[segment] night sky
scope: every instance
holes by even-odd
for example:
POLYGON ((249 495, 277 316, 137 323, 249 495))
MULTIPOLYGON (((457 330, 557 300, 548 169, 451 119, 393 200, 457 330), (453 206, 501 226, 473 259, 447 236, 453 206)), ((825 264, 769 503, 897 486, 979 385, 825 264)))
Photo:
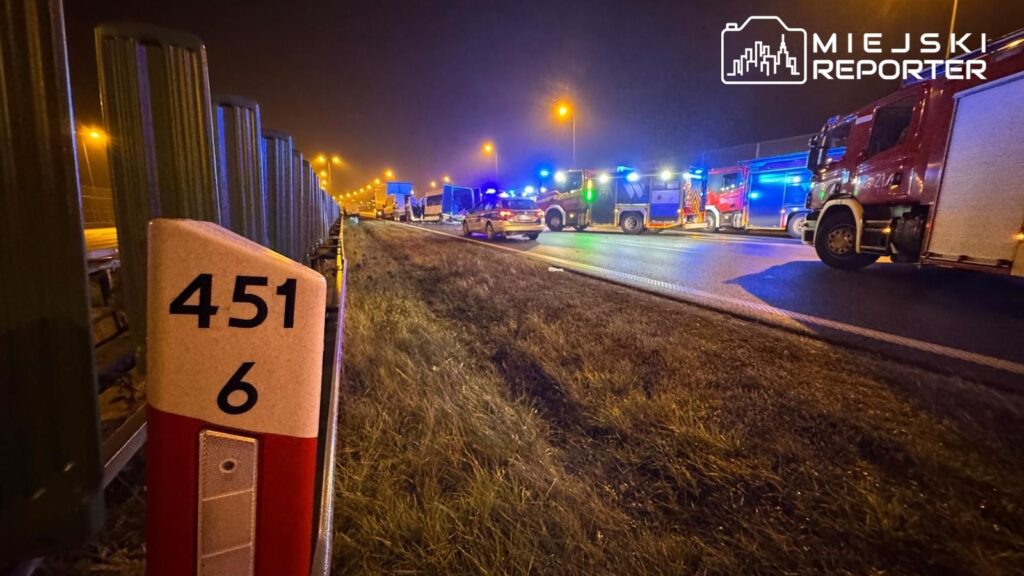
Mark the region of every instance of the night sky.
MULTIPOLYGON (((349 167, 337 176, 337 192, 363 184, 389 167, 420 186, 449 172, 456 181, 474 185, 492 173, 493 163, 479 151, 485 139, 498 145, 501 181, 506 187, 522 186, 542 162, 565 168, 571 162, 570 126, 555 120, 550 103, 567 96, 578 109, 578 164, 594 168, 624 163, 663 163, 681 167, 699 150, 814 132, 829 115, 850 111, 897 87, 892 81, 812 82, 805 86, 736 87, 722 85, 719 78, 720 34, 726 22, 742 22, 750 15, 776 15, 811 32, 946 33, 953 0, 618 1, 410 1, 384 0, 352 2, 317 0, 265 1, 180 0, 159 2, 131 0, 65 0, 74 99, 79 123, 100 123, 93 29, 100 22, 141 21, 184 30, 200 36, 207 45, 213 93, 248 96, 261 102, 264 126, 292 134, 303 153, 340 153, 349 167)), ((1024 26, 1024 2, 1017 0, 961 0, 957 31, 1001 35, 1024 26)))

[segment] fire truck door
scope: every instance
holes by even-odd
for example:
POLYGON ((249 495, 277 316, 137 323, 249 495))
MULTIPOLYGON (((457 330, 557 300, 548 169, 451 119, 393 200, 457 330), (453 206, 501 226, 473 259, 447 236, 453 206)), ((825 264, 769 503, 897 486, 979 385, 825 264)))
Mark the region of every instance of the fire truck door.
POLYGON ((780 228, 781 214, 787 180, 787 173, 783 170, 765 172, 752 172, 750 176, 750 184, 748 194, 748 226, 759 228, 780 228))

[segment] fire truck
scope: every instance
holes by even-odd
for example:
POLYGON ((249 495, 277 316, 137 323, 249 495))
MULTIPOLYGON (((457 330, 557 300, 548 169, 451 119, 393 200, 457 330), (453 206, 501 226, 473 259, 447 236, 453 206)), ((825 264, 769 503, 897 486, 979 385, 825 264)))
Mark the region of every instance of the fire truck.
POLYGON ((944 266, 1024 276, 1024 67, 1024 29, 992 43, 986 53, 970 53, 958 58, 986 60, 985 79, 952 79, 940 74, 932 80, 905 82, 901 89, 852 113, 829 119, 818 135, 811 138, 808 165, 814 180, 806 206, 811 210, 802 236, 805 243, 812 244, 822 262, 839 269, 860 269, 887 255, 895 262, 944 266), (828 148, 845 147, 845 153, 836 159, 827 155, 828 148))
POLYGON ((545 213, 545 223, 550 231, 561 231, 568 225, 580 232, 590 227, 607 228, 617 227, 627 234, 638 234, 650 229, 656 231, 681 225, 683 194, 680 174, 667 172, 657 175, 642 175, 632 169, 602 172, 587 170, 570 170, 556 175, 557 188, 538 195, 537 204, 545 213))
POLYGON ((731 166, 712 168, 708 174, 704 221, 707 231, 717 231, 724 228, 747 230, 781 230, 796 238, 800 238, 809 209, 804 207, 811 182, 811 174, 807 169, 807 152, 794 153, 743 161, 731 166))

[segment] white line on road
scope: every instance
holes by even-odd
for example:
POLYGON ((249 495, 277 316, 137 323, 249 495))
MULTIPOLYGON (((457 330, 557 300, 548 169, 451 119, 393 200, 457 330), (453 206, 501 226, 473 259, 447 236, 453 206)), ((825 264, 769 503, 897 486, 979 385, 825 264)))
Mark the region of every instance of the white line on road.
POLYGON ((820 317, 782 309, 767 304, 720 295, 664 281, 547 255, 529 252, 414 225, 400 224, 412 229, 469 242, 535 259, 620 284, 650 290, 689 303, 791 329, 795 328, 807 334, 815 335, 806 325, 811 325, 957 360, 1018 374, 1024 375, 1024 364, 929 342, 820 317))

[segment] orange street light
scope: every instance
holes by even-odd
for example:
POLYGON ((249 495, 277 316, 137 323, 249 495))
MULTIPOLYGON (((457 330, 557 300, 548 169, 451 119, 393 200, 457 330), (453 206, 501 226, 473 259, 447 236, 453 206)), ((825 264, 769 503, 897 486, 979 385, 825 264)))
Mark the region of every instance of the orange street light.
POLYGON ((556 103, 556 112, 559 117, 564 119, 571 115, 572 127, 572 167, 576 169, 576 117, 575 110, 568 103, 564 102, 556 103))
POLYGON ((483 146, 483 152, 486 154, 492 154, 494 158, 494 177, 497 182, 498 178, 498 151, 495 145, 490 142, 486 142, 483 146))

